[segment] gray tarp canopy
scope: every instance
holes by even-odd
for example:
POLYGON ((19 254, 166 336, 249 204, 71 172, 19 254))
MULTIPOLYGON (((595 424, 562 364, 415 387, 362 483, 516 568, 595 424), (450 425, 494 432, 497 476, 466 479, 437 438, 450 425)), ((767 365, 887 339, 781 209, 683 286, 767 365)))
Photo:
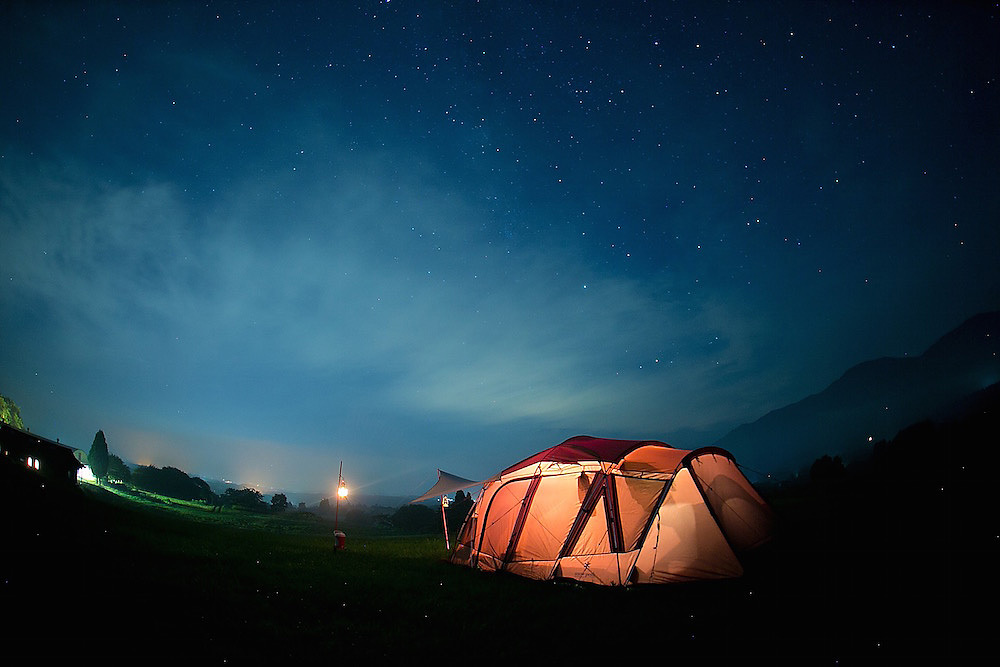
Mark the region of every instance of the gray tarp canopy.
POLYGON ((444 495, 462 489, 480 484, 482 482, 470 480, 442 471, 438 468, 438 479, 437 483, 421 496, 409 502, 415 503, 432 498, 444 495))

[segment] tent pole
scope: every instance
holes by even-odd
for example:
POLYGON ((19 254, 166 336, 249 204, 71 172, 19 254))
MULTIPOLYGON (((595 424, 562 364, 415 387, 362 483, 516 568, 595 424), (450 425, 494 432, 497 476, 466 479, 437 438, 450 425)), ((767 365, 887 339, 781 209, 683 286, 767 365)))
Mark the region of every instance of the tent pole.
POLYGON ((445 508, 444 495, 441 495, 441 507, 442 519, 444 528, 444 532, 446 541, 446 550, 450 551, 450 543, 447 524, 445 508))

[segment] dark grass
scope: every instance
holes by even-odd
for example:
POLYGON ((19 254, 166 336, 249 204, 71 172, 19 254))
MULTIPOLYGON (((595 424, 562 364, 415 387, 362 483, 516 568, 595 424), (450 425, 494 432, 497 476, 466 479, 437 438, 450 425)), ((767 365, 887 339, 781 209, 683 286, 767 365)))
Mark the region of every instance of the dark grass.
POLYGON ((176 656, 194 664, 249 664, 289 660, 497 660, 507 657, 577 659, 645 654, 651 647, 672 656, 785 656, 820 664, 897 655, 949 656, 986 651, 993 617, 978 609, 995 591, 996 522, 978 526, 962 518, 961 538, 938 539, 940 524, 954 524, 954 507, 865 480, 768 492, 780 521, 774 542, 747 561, 747 576, 731 581, 611 589, 568 582, 535 582, 508 575, 486 574, 446 564, 442 536, 404 536, 346 526, 348 549, 336 552, 330 522, 311 515, 260 516, 229 511, 219 515, 179 503, 129 500, 95 488, 58 489, 43 485, 29 472, 2 466, 5 496, 2 567, 3 643, 10 655, 112 655, 151 662, 176 656))

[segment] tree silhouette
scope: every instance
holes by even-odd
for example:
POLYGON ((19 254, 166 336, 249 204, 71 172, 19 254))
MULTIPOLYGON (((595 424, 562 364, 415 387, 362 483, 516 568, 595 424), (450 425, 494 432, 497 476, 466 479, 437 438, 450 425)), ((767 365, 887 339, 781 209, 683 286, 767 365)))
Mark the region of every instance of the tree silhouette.
POLYGON ((454 501, 449 506, 446 511, 449 532, 457 531, 465 520, 474 502, 471 493, 466 493, 461 490, 456 492, 454 501))
POLYGON ((131 482, 137 487, 147 491, 175 498, 187 500, 201 500, 209 503, 213 498, 213 494, 209 485, 203 480, 197 477, 191 478, 184 471, 168 466, 161 469, 154 466, 140 466, 135 468, 131 475, 131 482))
POLYGON ((262 511, 266 510, 266 505, 260 492, 255 489, 247 487, 241 489, 227 488, 224 495, 224 502, 229 505, 241 507, 253 511, 262 511))
POLYGON ((131 470, 118 455, 110 454, 109 459, 107 473, 109 479, 117 480, 124 483, 129 483, 131 480, 131 470))
POLYGON ((815 482, 823 482, 844 477, 845 472, 845 468, 840 456, 832 457, 825 455, 813 463, 810 469, 810 478, 815 482))
POLYGON ((406 534, 431 534, 441 530, 441 519, 440 512, 425 505, 413 504, 406 504, 397 509, 391 518, 392 524, 398 532, 406 534))
POLYGON ((271 503, 272 510, 278 512, 283 511, 287 508, 289 503, 284 493, 278 493, 273 495, 272 494, 271 503))
POLYGON ((99 430, 96 434, 88 454, 88 463, 94 475, 99 481, 107 478, 109 465, 109 454, 106 439, 103 430, 99 430))
POLYGON ((0 422, 4 422, 24 431, 24 425, 20 415, 18 406, 10 399, 0 394, 0 422))

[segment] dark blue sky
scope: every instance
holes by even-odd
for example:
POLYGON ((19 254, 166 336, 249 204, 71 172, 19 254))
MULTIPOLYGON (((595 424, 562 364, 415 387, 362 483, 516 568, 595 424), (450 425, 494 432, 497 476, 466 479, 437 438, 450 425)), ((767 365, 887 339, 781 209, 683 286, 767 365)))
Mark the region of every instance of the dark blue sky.
POLYGON ((0 392, 15 399, 31 429, 83 448, 104 428, 112 451, 132 460, 292 490, 330 491, 341 459, 355 488, 404 496, 434 482, 436 467, 476 479, 573 435, 659 439, 682 447, 708 444, 738 424, 824 388, 852 364, 872 357, 914 355, 971 314, 1000 307, 1000 90, 1000 21, 995 4, 867 2, 623 3, 405 2, 357 3, 4 3, 0 11, 0 392))

